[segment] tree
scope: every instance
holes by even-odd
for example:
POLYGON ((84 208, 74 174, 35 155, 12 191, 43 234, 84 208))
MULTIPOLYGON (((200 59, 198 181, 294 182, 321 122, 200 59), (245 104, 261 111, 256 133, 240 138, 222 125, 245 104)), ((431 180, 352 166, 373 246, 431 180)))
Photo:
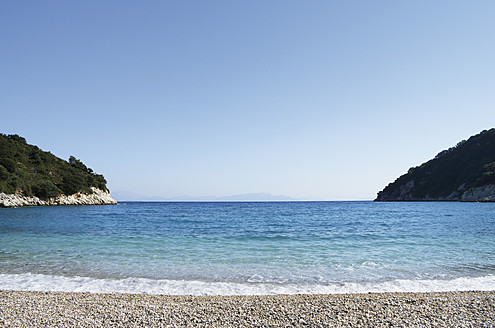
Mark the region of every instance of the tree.
POLYGON ((16 170, 16 162, 13 160, 9 158, 0 158, 0 165, 1 165, 5 168, 6 168, 9 173, 14 173, 16 170))
POLYGON ((37 197, 42 198, 50 198, 55 197, 61 194, 61 190, 52 182, 48 180, 44 180, 42 181, 41 181, 36 185, 32 187, 32 191, 37 197))
POLYGON ((88 173, 92 173, 93 172, 90 168, 89 170, 86 165, 82 163, 78 158, 77 160, 74 156, 70 156, 69 159, 69 164, 75 168, 76 168, 88 173))
POLYGON ((9 139, 14 141, 17 142, 21 143, 26 144, 26 139, 16 134, 12 134, 14 135, 8 135, 8 137, 9 139))
POLYGON ((59 188, 67 195, 71 195, 76 193, 80 191, 88 191, 89 187, 86 182, 84 175, 80 172, 74 171, 76 172, 66 172, 62 179, 62 184, 59 188))
POLYGON ((0 181, 5 181, 7 180, 9 176, 9 172, 8 171, 4 166, 0 165, 0 181))

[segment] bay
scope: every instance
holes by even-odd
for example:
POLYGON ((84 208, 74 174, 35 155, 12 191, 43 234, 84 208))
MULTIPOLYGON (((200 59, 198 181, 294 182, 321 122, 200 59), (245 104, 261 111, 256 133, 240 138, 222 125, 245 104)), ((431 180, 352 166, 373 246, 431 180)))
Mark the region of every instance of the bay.
POLYGON ((377 292, 395 291, 495 290, 495 203, 416 202, 399 203, 363 202, 124 202, 114 206, 26 207, 0 210, 0 289, 108 292, 131 292, 208 295, 249 294, 377 292))

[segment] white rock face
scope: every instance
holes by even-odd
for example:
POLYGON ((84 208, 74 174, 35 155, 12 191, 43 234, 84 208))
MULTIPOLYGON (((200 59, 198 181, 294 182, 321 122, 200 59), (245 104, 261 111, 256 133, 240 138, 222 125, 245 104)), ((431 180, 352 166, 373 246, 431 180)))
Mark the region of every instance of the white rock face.
POLYGON ((92 186, 93 194, 79 193, 67 196, 65 195, 60 195, 54 198, 50 198, 46 201, 34 196, 29 197, 21 194, 10 194, 0 193, 0 207, 9 207, 32 206, 44 206, 67 205, 106 205, 117 204, 117 201, 113 199, 109 193, 93 187, 92 186))

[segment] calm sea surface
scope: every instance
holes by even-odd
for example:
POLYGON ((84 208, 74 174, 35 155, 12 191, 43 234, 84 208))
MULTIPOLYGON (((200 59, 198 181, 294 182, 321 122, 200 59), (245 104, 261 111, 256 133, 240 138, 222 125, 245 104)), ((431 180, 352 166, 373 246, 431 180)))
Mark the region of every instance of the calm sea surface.
POLYGON ((410 203, 334 202, 197 202, 129 203, 112 206, 48 207, 30 207, 0 210, 0 289, 108 292, 127 292, 206 295, 300 293, 335 293, 358 292, 471 290, 495 290, 495 203, 410 203))

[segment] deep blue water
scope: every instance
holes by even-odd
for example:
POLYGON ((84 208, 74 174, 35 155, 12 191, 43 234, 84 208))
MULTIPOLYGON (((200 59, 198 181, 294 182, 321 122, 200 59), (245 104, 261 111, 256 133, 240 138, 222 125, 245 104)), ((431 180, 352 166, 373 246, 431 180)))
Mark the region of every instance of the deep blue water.
POLYGON ((450 203, 297 202, 167 202, 163 203, 121 203, 115 206, 35 207, 0 209, 0 289, 138 292, 180 294, 245 294, 455 290, 476 289, 495 290, 495 203, 450 203))

